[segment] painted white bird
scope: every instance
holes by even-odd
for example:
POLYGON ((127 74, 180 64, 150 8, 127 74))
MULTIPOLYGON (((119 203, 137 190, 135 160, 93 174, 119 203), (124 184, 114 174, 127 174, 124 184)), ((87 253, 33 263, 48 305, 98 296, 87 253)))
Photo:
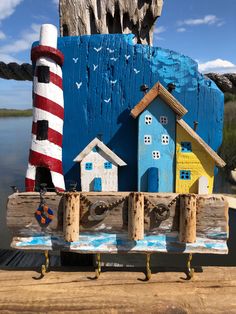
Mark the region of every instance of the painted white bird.
POLYGON ((117 59, 119 58, 113 58, 115 57, 111 58, 110 59, 110 60, 115 61, 119 60, 117 59))
POLYGON ((107 99, 104 99, 104 102, 109 103, 111 100, 111 98, 107 99))
POLYGON ((97 53, 98 52, 102 50, 102 46, 98 48, 94 47, 94 49, 97 53))
POLYGON ((139 69, 138 71, 135 67, 134 70, 135 74, 137 74, 141 71, 139 69))
POLYGON ((94 70, 95 72, 98 67, 98 65, 93 64, 93 72, 94 70))
POLYGON ((110 83, 115 85, 117 82, 117 80, 113 81, 111 79, 110 83))
POLYGON ((78 59, 79 58, 73 58, 74 63, 77 63, 78 59))
POLYGON ((109 48, 107 48, 107 51, 109 51, 109 53, 114 53, 114 50, 113 50, 109 48))
POLYGON ((130 60, 128 59, 132 56, 128 55, 125 55, 126 60, 130 60))
POLYGON ((80 89, 82 85, 82 82, 78 83, 77 81, 76 84, 76 85, 78 89, 80 89))

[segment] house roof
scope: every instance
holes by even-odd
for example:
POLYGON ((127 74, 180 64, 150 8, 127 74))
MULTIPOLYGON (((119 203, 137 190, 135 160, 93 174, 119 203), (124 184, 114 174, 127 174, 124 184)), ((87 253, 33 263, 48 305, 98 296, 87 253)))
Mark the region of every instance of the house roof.
POLYGON ((126 166, 126 163, 121 159, 112 151, 101 141, 97 138, 94 138, 84 149, 74 160, 74 162, 80 162, 96 147, 100 148, 114 163, 120 166, 126 166))
POLYGON ((172 109, 179 117, 181 117, 187 113, 189 111, 170 93, 169 93, 167 89, 158 82, 152 88, 142 99, 136 106, 132 109, 131 114, 133 118, 137 118, 149 105, 155 98, 159 97, 169 105, 172 109))
POLYGON ((219 167, 224 167, 226 164, 210 146, 194 131, 183 119, 179 119, 181 120, 177 120, 177 123, 193 138, 198 142, 205 151, 209 154, 219 167))

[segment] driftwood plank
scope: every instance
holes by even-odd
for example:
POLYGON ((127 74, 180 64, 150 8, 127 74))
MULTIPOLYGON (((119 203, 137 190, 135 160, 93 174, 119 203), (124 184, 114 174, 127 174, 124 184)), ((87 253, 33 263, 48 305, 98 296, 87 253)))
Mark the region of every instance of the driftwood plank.
MULTIPOLYGON (((7 226, 12 229, 16 232, 22 229, 26 229, 37 232, 42 230, 38 223, 35 217, 35 213, 40 204, 40 197, 39 193, 33 192, 28 192, 26 193, 16 193, 10 196, 9 195, 7 206, 7 226)), ((54 214, 54 218, 50 224, 47 228, 47 232, 53 232, 58 230, 62 230, 62 209, 63 211, 62 197, 54 193, 48 192, 45 196, 45 200, 49 207, 53 210, 54 214)))
MULTIPOLYGON (((97 193, 92 192, 88 193, 81 193, 80 210, 80 233, 87 232, 91 232, 122 233, 127 234, 128 230, 128 200, 129 192, 97 193), (104 209, 95 210, 96 214, 96 219, 91 214, 91 204, 96 204, 97 201, 109 206, 104 216, 104 209), (102 219, 97 219, 100 214, 102 219)), ((14 235, 33 235, 38 232, 43 232, 57 234, 62 232, 63 219, 62 196, 55 193, 47 193, 45 197, 46 201, 50 208, 54 210, 55 217, 52 223, 46 228, 42 230, 35 218, 34 214, 40 202, 40 198, 39 193, 17 193, 10 196, 8 200, 7 211, 7 226, 12 229, 14 235)), ((179 201, 178 194, 170 193, 144 193, 145 204, 144 217, 144 230, 145 234, 166 234, 179 231, 179 201), (155 206, 159 204, 169 205, 170 211, 169 218, 163 221, 156 220, 155 211, 155 206)), ((228 204, 224 197, 216 194, 217 195, 197 195, 197 217, 196 230, 198 237, 205 237, 211 239, 221 239, 226 240, 228 236, 228 204)))
POLYGON ((228 203, 225 197, 222 195, 212 194, 214 195, 202 195, 198 196, 197 203, 197 224, 196 222, 197 234, 199 236, 205 236, 211 238, 221 238, 226 240, 228 237, 229 228, 228 225, 228 203))

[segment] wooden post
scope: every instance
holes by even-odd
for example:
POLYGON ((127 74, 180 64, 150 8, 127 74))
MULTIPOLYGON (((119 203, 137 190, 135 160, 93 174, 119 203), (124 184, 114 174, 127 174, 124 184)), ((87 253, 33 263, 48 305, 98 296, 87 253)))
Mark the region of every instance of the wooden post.
POLYGON ((181 242, 188 243, 192 243, 196 242, 196 195, 192 194, 184 194, 180 196, 180 210, 179 237, 179 241, 181 242))
POLYGON ((75 36, 95 34, 116 34, 121 33, 125 34, 129 33, 133 33, 138 43, 147 44, 152 44, 153 40, 154 25, 157 19, 161 15, 163 4, 163 0, 134 0, 130 1, 124 0, 100 0, 92 1, 70 0, 60 0, 60 22, 61 36, 75 36))
POLYGON ((69 193, 65 193, 64 196, 64 203, 63 224, 63 232, 65 241, 70 242, 75 242, 79 240, 79 236, 80 208, 80 193, 75 193, 71 192, 69 193))
POLYGON ((129 196, 128 220, 128 229, 129 239, 132 240, 142 240, 144 237, 144 195, 141 193, 136 193, 132 192, 129 196))

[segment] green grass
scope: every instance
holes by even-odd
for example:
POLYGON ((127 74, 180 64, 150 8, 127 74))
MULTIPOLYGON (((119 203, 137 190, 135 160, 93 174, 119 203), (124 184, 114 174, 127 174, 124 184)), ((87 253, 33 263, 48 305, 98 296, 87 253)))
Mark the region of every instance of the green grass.
POLYGON ((220 154, 223 159, 226 163, 227 165, 227 169, 231 170, 235 168, 236 168, 236 100, 234 101, 229 101, 225 103, 224 123, 223 138, 223 142, 220 150, 220 154))
POLYGON ((0 107, 0 117, 27 117, 32 116, 32 109, 21 110, 13 109, 7 109, 3 108, 1 109, 0 107))
POLYGON ((225 100, 225 104, 229 102, 236 102, 236 95, 230 93, 226 93, 224 94, 225 100))

